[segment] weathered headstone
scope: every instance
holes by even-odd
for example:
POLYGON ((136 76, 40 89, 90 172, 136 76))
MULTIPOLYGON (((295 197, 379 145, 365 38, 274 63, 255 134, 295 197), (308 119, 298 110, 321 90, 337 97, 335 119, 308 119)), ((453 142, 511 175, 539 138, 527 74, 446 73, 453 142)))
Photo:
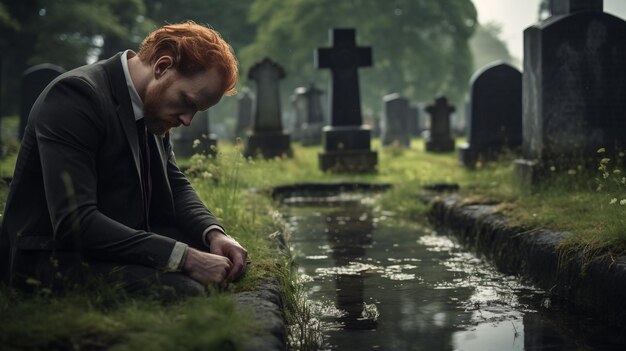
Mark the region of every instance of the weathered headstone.
POLYGON ((518 151, 522 143, 522 73, 510 65, 499 62, 488 65, 475 73, 470 81, 470 97, 468 119, 468 142, 460 147, 460 159, 463 165, 473 168, 478 160, 486 161, 493 160, 500 153, 505 150, 514 152, 518 151))
POLYGON ((297 87, 294 93, 293 103, 296 115, 296 125, 299 125, 298 131, 301 144, 305 146, 320 144, 322 139, 322 129, 325 124, 321 98, 323 91, 316 87, 314 83, 310 83, 307 87, 297 87))
POLYGON ((236 125, 235 130, 235 137, 243 140, 252 129, 253 117, 253 94, 245 87, 239 95, 238 102, 238 108, 236 125))
POLYGON ((425 147, 426 151, 439 152, 444 152, 453 151, 455 147, 455 142, 451 135, 450 120, 451 113, 455 111, 454 107, 449 105, 447 99, 444 97, 439 97, 435 99, 435 104, 427 106, 425 110, 430 114, 431 128, 425 143, 425 147))
POLYGON ((290 136, 283 131, 281 111, 279 82, 285 75, 284 69, 268 57, 251 67, 248 77, 256 82, 257 89, 256 100, 256 107, 254 115, 252 131, 248 138, 248 142, 244 151, 244 156, 249 157, 253 157, 260 154, 265 158, 272 158, 280 156, 292 156, 292 151, 290 143, 290 136))
POLYGON ((421 132, 419 125, 420 125, 419 118, 420 120, 419 112, 419 108, 416 106, 409 106, 409 112, 408 127, 410 136, 415 137, 420 136, 421 132))
POLYGON ((324 127, 323 132, 324 151, 319 154, 320 169, 324 171, 345 172, 374 172, 377 164, 377 153, 370 149, 371 136, 370 129, 362 124, 358 75, 358 67, 372 66, 372 53, 370 47, 356 47, 355 29, 332 29, 330 33, 331 48, 318 48, 315 52, 315 67, 320 68, 330 68, 332 77, 330 85, 331 125, 324 127))
POLYGON ((623 150, 626 140, 626 55, 626 22, 614 16, 603 13, 603 0, 552 0, 552 16, 524 30, 523 113, 523 159, 516 160, 516 173, 524 184, 534 184, 541 181, 547 169, 564 170, 584 163, 589 165, 597 162, 597 149, 604 148, 609 152, 623 150))
POLYGON ((393 144, 406 147, 410 146, 410 136, 409 120, 411 117, 410 113, 411 113, 408 99, 397 93, 393 93, 383 97, 384 109, 383 121, 382 126, 381 142, 383 146, 388 146, 393 144))
POLYGON ((195 114, 190 127, 178 127, 172 131, 172 141, 174 152, 178 157, 190 157, 195 154, 211 155, 215 155, 217 151, 217 138, 215 134, 211 133, 210 128, 208 111, 202 111, 195 114))
POLYGON ((61 74, 65 72, 64 68, 51 64, 45 63, 28 68, 23 74, 21 86, 20 115, 19 137, 21 141, 24 134, 30 111, 36 100, 49 83, 61 74))

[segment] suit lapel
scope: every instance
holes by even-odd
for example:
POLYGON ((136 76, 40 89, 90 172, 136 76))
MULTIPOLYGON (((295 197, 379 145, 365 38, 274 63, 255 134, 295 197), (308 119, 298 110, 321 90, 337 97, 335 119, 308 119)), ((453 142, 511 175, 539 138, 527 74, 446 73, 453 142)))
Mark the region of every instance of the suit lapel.
POLYGON ((105 61, 104 65, 109 76, 110 84, 113 96, 117 104, 116 109, 117 115, 120 120, 126 139, 130 147, 135 165, 137 177, 141 180, 141 173, 140 152, 138 143, 137 128, 129 93, 121 61, 121 52, 105 61))

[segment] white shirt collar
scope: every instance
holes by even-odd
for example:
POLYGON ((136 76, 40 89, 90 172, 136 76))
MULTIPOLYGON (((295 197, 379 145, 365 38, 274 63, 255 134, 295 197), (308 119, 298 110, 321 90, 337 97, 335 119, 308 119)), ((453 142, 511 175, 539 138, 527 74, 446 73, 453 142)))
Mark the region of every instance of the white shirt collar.
POLYGON ((129 51, 132 55, 136 54, 131 50, 125 50, 121 56, 121 61, 131 101, 135 119, 137 121, 144 117, 143 110, 143 102, 138 94, 134 85, 132 81, 128 67, 128 55, 129 51))

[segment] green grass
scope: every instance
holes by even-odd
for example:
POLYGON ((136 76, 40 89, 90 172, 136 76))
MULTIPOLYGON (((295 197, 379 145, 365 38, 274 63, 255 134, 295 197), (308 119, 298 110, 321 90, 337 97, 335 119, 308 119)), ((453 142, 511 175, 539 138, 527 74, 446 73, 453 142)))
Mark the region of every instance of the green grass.
MULTIPOLYGON (((132 299, 118 292, 105 289, 97 293, 72 293, 65 297, 46 297, 27 298, 10 294, 4 289, 0 294, 0 343, 10 349, 34 349, 53 348, 60 345, 78 349, 95 349, 108 348, 124 350, 142 348, 157 349, 237 349, 246 337, 254 334, 257 328, 252 314, 233 310, 232 293, 254 289, 262 277, 276 277, 285 289, 289 320, 302 327, 311 321, 305 299, 297 283, 291 282, 290 259, 287 252, 278 253, 286 230, 268 193, 276 185, 309 182, 361 181, 393 183, 393 188, 380 196, 376 205, 386 211, 393 211, 399 216, 425 221, 428 206, 419 199, 424 184, 443 182, 458 183, 468 202, 498 203, 497 210, 511 219, 512 223, 534 228, 541 227, 573 233, 561 246, 563 252, 581 252, 591 259, 622 254, 626 249, 626 207, 618 204, 626 195, 618 180, 621 175, 613 172, 606 180, 596 168, 583 172, 558 172, 535 192, 519 188, 513 178, 512 156, 504 157, 499 161, 485 164, 472 171, 461 168, 455 153, 425 154, 422 140, 414 140, 410 150, 393 147, 382 149, 376 139, 372 145, 379 153, 378 173, 370 174, 331 174, 318 170, 317 154, 321 147, 303 147, 294 143, 294 157, 290 159, 246 160, 240 156, 241 146, 220 141, 218 156, 212 160, 199 156, 178 162, 190 167, 188 173, 194 186, 207 205, 222 222, 230 233, 247 248, 253 263, 244 279, 223 292, 216 292, 208 299, 192 299, 165 305, 148 299, 132 299), (604 185, 600 192, 596 190, 600 182, 604 185), (612 198, 619 200, 616 204, 609 204, 612 198)), ((14 154, 0 161, 0 173, 4 176, 10 175, 15 162, 14 154)), ((305 329, 299 328, 313 344, 317 336, 305 329)), ((6 186, 0 186, 0 199, 6 198, 6 186)))

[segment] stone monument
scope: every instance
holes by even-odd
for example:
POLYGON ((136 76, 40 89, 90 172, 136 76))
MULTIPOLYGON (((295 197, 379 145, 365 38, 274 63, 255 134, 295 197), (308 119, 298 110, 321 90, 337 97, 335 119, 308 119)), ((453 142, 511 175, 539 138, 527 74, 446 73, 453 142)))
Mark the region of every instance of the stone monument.
POLYGON ((174 129, 171 137, 174 151, 177 157, 190 157, 195 154, 215 156, 217 152, 217 138, 215 134, 211 133, 210 128, 208 111, 201 111, 196 113, 189 128, 182 126, 174 129))
POLYGON ((253 119, 253 126, 252 131, 248 138, 248 142, 244 151, 244 157, 254 157, 260 154, 265 158, 271 158, 283 156, 292 157, 292 152, 290 141, 290 136, 283 131, 282 122, 280 98, 280 90, 279 81, 286 76, 283 68, 269 58, 265 58, 251 68, 248 77, 256 82, 257 92, 256 97, 256 107, 253 119))
POLYGON ((473 168, 478 160, 487 161, 494 160, 502 151, 507 150, 514 152, 519 151, 522 143, 522 73, 511 65, 500 62, 495 62, 484 67, 475 73, 470 81, 470 99, 468 111, 468 142, 460 147, 459 157, 462 164, 467 167, 473 168))
POLYGON ((411 112, 408 99, 397 93, 393 93, 383 97, 384 109, 381 138, 381 142, 383 146, 389 146, 395 144, 405 147, 410 147, 410 137, 411 139, 409 121, 411 112))
POLYGON ((234 134, 235 138, 239 138, 243 140, 251 130, 253 118, 253 96, 249 89, 244 88, 239 95, 238 100, 238 105, 237 118, 235 130, 234 134))
POLYGON ((332 29, 330 33, 331 48, 318 48, 315 52, 315 67, 320 68, 326 68, 331 69, 330 97, 331 125, 323 128, 323 139, 324 151, 319 154, 319 161, 320 169, 324 171, 343 172, 374 172, 377 164, 377 153, 370 149, 371 135, 370 129, 362 123, 358 74, 358 67, 372 66, 372 53, 370 47, 356 47, 355 29, 332 29))
POLYGON ((454 151, 455 147, 455 142, 451 135, 450 116, 456 109, 448 104, 447 98, 443 97, 437 97, 434 105, 429 105, 424 109, 431 115, 430 122, 431 128, 425 141, 425 150, 431 152, 445 152, 454 151))
POLYGON ((21 140, 24 134, 30 111, 39 95, 42 93, 46 86, 61 74, 65 72, 65 69, 56 65, 45 63, 28 68, 23 74, 21 88, 20 113, 19 138, 21 140))
POLYGON ((597 150, 604 147, 608 154, 624 149, 626 138, 626 49, 626 22, 603 11, 603 0, 553 0, 551 6, 552 16, 524 30, 523 113, 523 158, 516 161, 516 173, 523 184, 531 185, 541 181, 547 169, 563 171, 584 163, 589 166, 597 164, 597 150))
POLYGON ((322 129, 325 122, 321 98, 324 92, 311 82, 308 86, 296 88, 293 101, 295 111, 297 116, 296 121, 300 121, 301 127, 299 130, 301 144, 304 146, 317 145, 321 144, 322 136, 322 129))

